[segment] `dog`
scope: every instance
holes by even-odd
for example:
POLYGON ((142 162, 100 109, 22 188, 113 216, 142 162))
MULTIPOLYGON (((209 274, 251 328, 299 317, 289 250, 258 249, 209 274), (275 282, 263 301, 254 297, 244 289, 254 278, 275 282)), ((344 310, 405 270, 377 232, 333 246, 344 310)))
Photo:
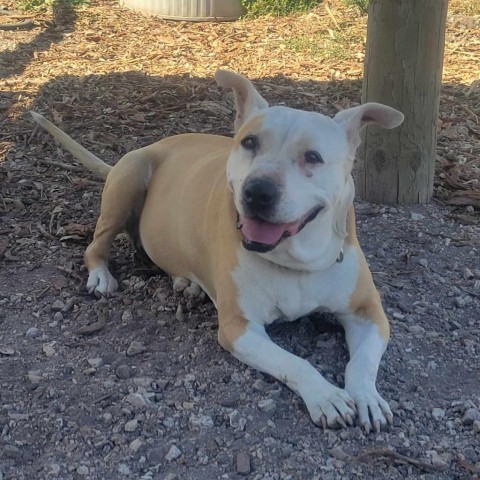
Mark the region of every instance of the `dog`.
POLYGON ((236 103, 235 134, 233 138, 207 134, 180 134, 128 153, 113 167, 106 164, 40 115, 32 112, 34 120, 49 132, 86 167, 106 180, 93 240, 84 253, 88 273, 87 290, 107 296, 116 291, 118 286, 107 265, 110 248, 117 234, 126 231, 136 246, 143 249, 152 261, 172 276, 174 289, 194 296, 206 292, 218 310, 218 342, 240 361, 281 381, 302 398, 314 423, 324 428, 353 425, 355 420, 368 433, 392 423, 393 416, 390 407, 377 391, 376 379, 380 361, 390 338, 389 324, 356 234, 353 200, 354 186, 351 172, 362 129, 371 123, 390 130, 403 122, 403 114, 388 106, 370 103, 341 111, 332 118, 316 113, 279 106, 270 107, 247 78, 229 71, 218 70, 215 77, 219 86, 233 89, 236 103), (350 357, 346 368, 344 389, 332 385, 307 361, 286 351, 271 341, 264 327, 278 320, 291 321, 317 311, 327 311, 335 314, 345 331, 350 357))

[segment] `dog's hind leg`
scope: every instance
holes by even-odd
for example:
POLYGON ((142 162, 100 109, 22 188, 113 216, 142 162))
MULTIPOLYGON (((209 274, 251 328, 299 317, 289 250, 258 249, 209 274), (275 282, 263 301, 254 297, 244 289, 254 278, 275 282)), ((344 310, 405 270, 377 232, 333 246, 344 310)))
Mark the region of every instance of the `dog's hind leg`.
POLYGON ((101 212, 97 222, 93 240, 86 250, 84 257, 89 274, 87 288, 90 293, 96 292, 107 296, 117 290, 118 284, 108 269, 107 262, 112 244, 118 234, 128 228, 137 228, 138 220, 144 201, 151 174, 151 166, 146 160, 127 154, 118 163, 108 176, 105 185, 102 195, 101 212))

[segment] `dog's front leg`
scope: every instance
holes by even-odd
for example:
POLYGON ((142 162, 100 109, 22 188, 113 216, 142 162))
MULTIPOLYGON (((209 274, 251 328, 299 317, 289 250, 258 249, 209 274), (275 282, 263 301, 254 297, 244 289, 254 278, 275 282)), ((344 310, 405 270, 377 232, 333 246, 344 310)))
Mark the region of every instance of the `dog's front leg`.
POLYGON ((248 365, 272 376, 286 384, 289 388, 302 397, 314 423, 325 428, 339 425, 344 426, 353 424, 352 418, 355 414, 353 400, 347 392, 329 383, 309 362, 286 351, 271 341, 263 326, 250 322, 239 316, 232 316, 222 317, 219 311, 219 343, 228 350, 238 359, 248 365))
POLYGON ((393 416, 389 405, 379 394, 376 387, 376 381, 380 360, 388 344, 389 332, 388 321, 384 313, 379 300, 375 299, 372 303, 367 305, 356 312, 339 315, 338 317, 344 328, 350 355, 345 374, 345 388, 355 401, 357 409, 359 422, 368 433, 372 428, 380 432, 380 427, 392 422, 393 416))

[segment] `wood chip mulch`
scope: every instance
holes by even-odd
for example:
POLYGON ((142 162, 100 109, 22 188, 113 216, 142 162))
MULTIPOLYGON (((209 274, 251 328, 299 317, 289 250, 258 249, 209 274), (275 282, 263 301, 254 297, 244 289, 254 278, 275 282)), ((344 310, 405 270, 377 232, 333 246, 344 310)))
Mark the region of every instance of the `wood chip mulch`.
MULTIPOLYGON (((264 18, 225 23, 202 23, 170 22, 140 14, 121 7, 116 2, 95 0, 88 5, 72 10, 65 7, 31 13, 35 28, 27 30, 0 30, 0 182, 10 179, 13 175, 20 181, 30 175, 28 165, 38 165, 40 161, 58 160, 58 151, 52 150, 51 141, 44 136, 32 137, 33 123, 27 112, 32 109, 41 112, 108 161, 116 161, 125 152, 171 134, 193 131, 230 134, 232 129, 233 95, 220 90, 213 81, 213 74, 220 66, 231 69, 252 78, 269 102, 330 113, 360 101, 366 30, 366 19, 353 8, 347 8, 342 0, 330 0, 321 4, 312 13, 281 18, 264 18)), ((480 17, 458 13, 459 0, 451 0, 447 31, 447 39, 439 122, 435 192, 437 198, 463 210, 480 209, 480 17)), ((4 204, 21 199, 12 182, 0 190, 4 204)), ((7 8, 14 10, 14 3, 6 1, 7 8)), ((48 177, 48 170, 42 169, 44 179, 48 177)))

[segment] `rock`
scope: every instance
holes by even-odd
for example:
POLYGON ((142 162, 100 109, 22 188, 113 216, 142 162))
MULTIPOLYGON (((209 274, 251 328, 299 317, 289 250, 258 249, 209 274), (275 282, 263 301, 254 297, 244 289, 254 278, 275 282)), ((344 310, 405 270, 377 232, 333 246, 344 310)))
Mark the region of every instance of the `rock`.
POLYGON ((338 460, 344 461, 348 459, 349 457, 349 455, 339 446, 332 448, 329 452, 331 456, 338 460))
POLYGON ((10 356, 15 354, 15 352, 14 348, 6 346, 0 345, 0 354, 8 356, 10 356))
POLYGON ((131 405, 137 408, 144 408, 148 406, 149 406, 149 402, 147 400, 142 394, 138 393, 130 393, 125 397, 125 401, 131 405))
POLYGON ((137 419, 132 419, 134 420, 131 420, 126 423, 124 428, 126 432, 133 432, 137 430, 139 426, 139 423, 137 419))
POLYGON ((31 327, 27 330, 26 335, 27 337, 31 338, 35 338, 39 336, 40 334, 40 330, 36 327, 31 327))
POLYGON ((33 371, 29 371, 27 375, 29 380, 33 383, 38 383, 42 380, 43 376, 41 372, 42 371, 36 370, 31 370, 33 371))
POLYGON ((472 427, 473 431, 477 433, 480 432, 480 420, 474 420, 472 427))
POLYGON ((424 258, 421 258, 419 261, 419 263, 422 267, 427 268, 428 266, 428 260, 424 258))
POLYGON ((8 444, 3 446, 0 452, 1 454, 1 458, 5 459, 9 459, 16 460, 20 458, 22 454, 20 449, 17 447, 13 445, 8 445, 8 444))
POLYGON ((424 219, 424 215, 419 214, 414 212, 412 212, 411 215, 411 219, 414 221, 419 221, 424 219))
POLYGON ((147 349, 143 344, 137 341, 132 341, 129 346, 127 350, 127 356, 134 356, 145 352, 147 349))
POLYGON ((54 311, 59 311, 65 308, 65 307, 64 303, 61 300, 57 300, 51 305, 51 309, 54 311))
POLYGON ((250 457, 249 456, 247 452, 243 451, 239 451, 237 454, 236 459, 236 470, 238 474, 243 475, 248 475, 251 471, 250 457))
POLYGON ((175 316, 178 321, 181 322, 185 321, 185 314, 184 316, 182 305, 179 303, 177 308, 175 316))
POLYGON ((205 428, 210 428, 214 426, 214 423, 212 417, 205 415, 200 414, 198 415, 191 415, 189 421, 190 425, 194 427, 205 428))
POLYGON ((465 280, 470 280, 475 278, 475 276, 471 270, 467 267, 465 267, 463 271, 463 276, 465 280))
POLYGON ((246 452, 242 450, 237 453, 237 473, 240 475, 247 475, 251 472, 252 468, 250 464, 250 457, 247 452, 246 452))
POLYGON ((169 461, 175 460, 181 456, 181 451, 174 445, 172 445, 169 450, 165 457, 166 460, 169 461))
POLYGON ((444 409, 438 408, 433 408, 432 411, 432 416, 435 420, 439 421, 443 419, 444 418, 446 413, 444 409))
POLYGON ((233 410, 229 415, 229 422, 231 427, 238 429, 242 431, 244 430, 247 423, 247 421, 245 418, 241 417, 240 413, 236 410, 233 410))
POLYGON ((428 457, 430 457, 432 465, 437 469, 441 471, 445 470, 448 466, 450 464, 443 459, 442 459, 437 452, 438 451, 432 450, 428 450, 426 453, 428 457))
POLYGON ((117 367, 115 371, 116 376, 121 379, 127 379, 131 378, 132 374, 132 370, 131 369, 128 365, 122 364, 117 367))
POLYGON ((274 400, 270 399, 264 399, 266 400, 261 400, 258 404, 258 408, 262 411, 270 415, 274 413, 276 409, 276 403, 274 400))
POLYGON ((91 358, 87 359, 87 362, 94 368, 99 368, 103 363, 103 359, 99 357, 95 358, 91 358))
POLYGON ((133 315, 131 311, 127 309, 127 310, 124 311, 121 318, 123 324, 126 324, 132 321, 133 319, 133 315))
POLYGON ((55 353, 55 349, 53 348, 56 343, 56 342, 52 341, 54 342, 50 342, 43 345, 42 348, 43 351, 47 357, 52 357, 55 353))
POLYGON ((462 418, 462 423, 465 425, 473 425, 473 424, 476 420, 480 421, 480 411, 475 408, 468 408, 465 412, 462 418))
POLYGON ((89 474, 89 468, 85 465, 81 465, 77 468, 76 473, 82 476, 85 476, 89 474))
POLYGON ((413 333, 415 335, 422 335, 425 333, 425 329, 422 326, 418 325, 413 325, 408 328, 409 332, 413 333))
POLYGON ((119 463, 117 470, 121 475, 128 476, 131 474, 131 470, 130 469, 126 464, 122 463, 120 465, 119 463))
POLYGON ((64 316, 63 316, 62 312, 59 311, 55 313, 53 317, 54 322, 60 322, 64 320, 64 316))
POLYGON ((455 306, 459 308, 463 308, 466 304, 466 303, 463 297, 457 296, 459 297, 455 297, 454 302, 455 306))
POLYGON ((136 453, 137 453, 139 449, 143 446, 143 443, 140 438, 137 438, 130 443, 129 448, 131 452, 136 453))

